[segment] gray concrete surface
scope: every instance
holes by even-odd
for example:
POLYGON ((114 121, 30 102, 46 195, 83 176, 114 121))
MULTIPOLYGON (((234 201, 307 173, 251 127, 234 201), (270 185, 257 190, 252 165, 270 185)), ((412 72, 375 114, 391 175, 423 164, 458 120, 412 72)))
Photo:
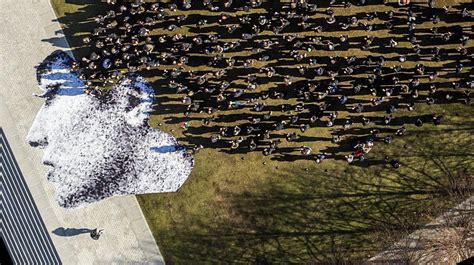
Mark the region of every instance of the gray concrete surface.
MULTIPOLYGON (((55 15, 48 0, 1 0, 0 5, 0 125, 5 133, 48 231, 64 264, 110 264, 114 263, 155 264, 163 263, 163 259, 134 196, 128 196, 109 199, 85 208, 69 210, 61 208, 55 203, 53 186, 45 178, 45 169, 41 163, 42 151, 31 148, 24 140, 37 112, 44 101, 31 95, 38 92, 35 68, 46 56, 56 49, 51 44, 40 40, 61 36, 62 32, 58 23, 54 22, 55 15), (104 233, 98 242, 91 239, 87 233, 70 236, 62 236, 51 233, 60 227, 65 228, 96 228, 104 229, 104 233)), ((67 43, 63 39, 65 48, 67 43)))

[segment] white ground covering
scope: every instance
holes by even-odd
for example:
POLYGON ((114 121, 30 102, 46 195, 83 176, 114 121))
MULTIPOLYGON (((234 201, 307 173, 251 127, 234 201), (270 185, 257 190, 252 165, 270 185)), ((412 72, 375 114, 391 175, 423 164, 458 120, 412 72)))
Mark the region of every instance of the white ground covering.
POLYGON ((38 69, 38 81, 46 101, 36 118, 26 140, 32 145, 42 147, 44 151, 43 162, 50 167, 47 179, 55 185, 57 193, 57 200, 60 206, 68 208, 82 206, 116 195, 126 195, 176 191, 185 181, 191 172, 193 165, 193 160, 177 143, 171 135, 149 127, 147 120, 154 96, 154 92, 144 79, 135 75, 126 77, 119 82, 105 98, 84 94, 85 85, 70 68, 71 58, 63 52, 57 52, 48 57, 38 69))

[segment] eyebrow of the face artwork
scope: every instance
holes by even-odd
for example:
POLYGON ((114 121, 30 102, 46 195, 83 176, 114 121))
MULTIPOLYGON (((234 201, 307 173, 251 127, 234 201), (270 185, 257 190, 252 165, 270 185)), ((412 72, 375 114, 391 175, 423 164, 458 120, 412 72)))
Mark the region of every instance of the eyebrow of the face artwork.
POLYGON ((45 100, 44 102, 44 106, 48 106, 51 105, 52 102, 54 97, 50 96, 46 97, 43 99, 45 100))

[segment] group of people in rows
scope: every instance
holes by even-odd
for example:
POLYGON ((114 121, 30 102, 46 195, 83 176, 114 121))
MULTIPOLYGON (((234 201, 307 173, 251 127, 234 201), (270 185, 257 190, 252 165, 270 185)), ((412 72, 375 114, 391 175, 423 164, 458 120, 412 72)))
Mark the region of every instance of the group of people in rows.
MULTIPOLYGON (((318 163, 329 157, 350 162, 364 160, 375 144, 390 144, 395 137, 403 135, 407 129, 406 121, 420 127, 428 121, 438 125, 444 121, 443 115, 432 115, 416 117, 400 117, 399 110, 415 111, 417 104, 471 103, 470 91, 474 86, 471 74, 473 30, 450 21, 473 21, 472 4, 454 8, 434 8, 434 1, 429 1, 428 5, 410 6, 379 12, 360 13, 349 15, 344 11, 352 6, 366 6, 367 1, 329 1, 328 6, 319 6, 307 0, 273 1, 253 0, 239 1, 183 0, 158 3, 132 2, 109 0, 109 7, 105 13, 94 18, 97 25, 83 40, 90 53, 82 58, 76 67, 91 87, 98 82, 102 84, 112 83, 120 78, 122 69, 128 72, 141 72, 161 77, 168 89, 183 95, 182 103, 186 108, 183 114, 182 128, 192 134, 196 116, 206 115, 196 131, 210 136, 207 145, 239 151, 260 151, 267 156, 277 153, 298 153, 304 159, 313 159, 318 163), (299 143, 301 137, 311 131, 310 135, 319 134, 315 127, 334 127, 331 143, 350 147, 344 155, 324 152, 315 153, 309 145, 280 148, 282 142, 299 143), (363 131, 350 130, 354 124, 362 124, 363 131), (364 37, 351 37, 351 31, 363 32, 364 37), (363 51, 360 57, 348 52, 353 49, 363 51), (388 129, 372 128, 369 124, 386 125, 388 129), (387 31, 391 37, 379 37, 378 31, 387 31), (317 56, 312 52, 324 50, 326 56, 317 56), (440 82, 441 78, 448 78, 450 82, 440 82), (334 37, 334 32, 340 32, 340 37, 334 37), (443 20, 449 24, 439 26, 443 20), (224 123, 233 125, 219 126, 224 123)), ((400 166, 398 160, 390 158, 389 162, 395 169, 400 166)), ((195 153, 205 146, 197 145, 192 149, 195 153)), ((98 89, 87 92, 99 93, 98 89)))

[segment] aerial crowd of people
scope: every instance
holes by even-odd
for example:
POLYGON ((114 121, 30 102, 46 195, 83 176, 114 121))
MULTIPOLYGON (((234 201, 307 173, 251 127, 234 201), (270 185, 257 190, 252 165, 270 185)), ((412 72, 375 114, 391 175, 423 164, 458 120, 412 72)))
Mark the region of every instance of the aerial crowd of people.
MULTIPOLYGON (((362 12, 351 14, 339 11, 369 5, 372 1, 329 1, 321 6, 305 0, 271 1, 254 0, 238 1, 184 0, 156 3, 132 2, 108 0, 109 7, 105 13, 94 18, 97 27, 82 39, 89 52, 76 65, 81 77, 91 86, 87 93, 103 93, 97 85, 112 83, 120 78, 122 72, 140 72, 147 76, 160 77, 166 88, 182 95, 180 104, 185 106, 180 124, 191 135, 207 135, 191 148, 194 153, 205 147, 213 147, 234 152, 260 151, 266 156, 290 154, 302 159, 311 159, 318 163, 328 158, 344 159, 349 163, 363 160, 376 144, 391 144, 394 139, 405 134, 410 123, 420 128, 426 123, 437 125, 444 123, 443 114, 413 116, 419 104, 445 104, 454 103, 471 104, 470 91, 474 86, 472 75, 473 48, 472 43, 473 29, 455 22, 473 21, 472 3, 453 7, 436 7, 434 0, 422 5, 393 6, 382 12, 362 12), (330 127, 332 136, 329 141, 338 146, 340 152, 313 152, 313 146, 298 144, 305 135, 314 137, 318 127, 330 127), (401 116, 396 113, 404 110, 412 112, 411 116, 401 116), (294 143, 295 147, 281 147, 283 142, 294 143), (350 131, 353 125, 361 125, 362 130, 350 131)), ((401 165, 396 158, 387 158, 387 162, 396 169, 401 165)))

